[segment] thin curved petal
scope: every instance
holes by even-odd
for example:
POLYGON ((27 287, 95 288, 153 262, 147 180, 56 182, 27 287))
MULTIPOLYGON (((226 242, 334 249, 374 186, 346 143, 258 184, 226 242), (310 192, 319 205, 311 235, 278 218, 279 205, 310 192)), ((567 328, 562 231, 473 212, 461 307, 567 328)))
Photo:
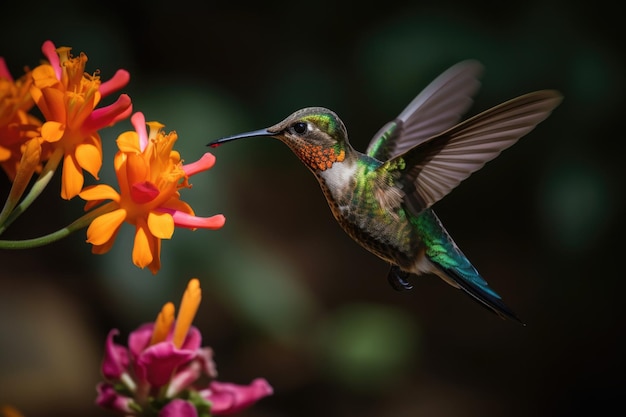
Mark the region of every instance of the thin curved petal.
POLYGON ((116 232, 126 218, 126 211, 123 209, 118 209, 102 215, 93 220, 87 231, 87 242, 96 245, 103 245, 115 238, 116 232))
POLYGON ((105 82, 102 82, 99 88, 102 97, 105 97, 114 92, 119 90, 124 87, 128 84, 130 79, 130 75, 128 71, 121 69, 116 72, 112 78, 105 82))
POLYGON ((225 216, 220 214, 209 217, 201 217, 193 216, 179 211, 175 211, 172 215, 175 225, 179 227, 190 228, 190 229, 201 228, 215 230, 219 229, 224 226, 225 222, 225 216))
POLYGON ((121 376, 121 375, 127 371, 130 361, 128 351, 125 347, 117 344, 112 339, 119 334, 118 329, 112 329, 109 333, 105 345, 105 350, 102 365, 102 373, 105 378, 111 380, 118 380, 121 376))
POLYGON ((42 52, 46 57, 54 71, 57 80, 61 80, 62 70, 59 57, 57 53, 56 47, 52 41, 46 40, 42 45, 42 52))
POLYGON ((107 106, 94 109, 85 120, 83 125, 83 129, 93 131, 101 129, 105 127, 110 126, 123 119, 128 117, 132 112, 132 105, 130 97, 125 94, 121 94, 115 102, 107 106))
POLYGON ((182 166, 183 170, 187 176, 191 176, 203 171, 207 170, 213 167, 216 159, 215 156, 208 152, 207 151, 198 161, 188 164, 182 166))
POLYGON ((137 112, 131 116, 131 122, 137 133, 139 141, 138 143, 141 151, 143 151, 147 147, 148 141, 148 136, 146 124, 145 117, 142 112, 137 112))

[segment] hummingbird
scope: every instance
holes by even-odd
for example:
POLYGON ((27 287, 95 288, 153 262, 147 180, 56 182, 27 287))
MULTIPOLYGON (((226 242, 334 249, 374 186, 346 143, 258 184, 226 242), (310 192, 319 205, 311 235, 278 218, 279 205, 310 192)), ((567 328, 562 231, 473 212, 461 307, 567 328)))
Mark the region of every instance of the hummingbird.
POLYGON ((267 128, 221 138, 207 144, 213 147, 238 139, 254 137, 272 137, 285 143, 316 178, 337 222, 352 239, 390 265, 387 280, 398 291, 412 289, 412 281, 419 276, 431 273, 464 292, 481 305, 501 317, 523 323, 490 286, 456 244, 431 207, 468 177, 532 130, 560 104, 563 96, 556 90, 541 90, 522 95, 461 121, 462 117, 473 103, 473 97, 479 88, 483 65, 474 60, 465 60, 454 65, 441 74, 413 99, 397 117, 384 125, 373 137, 364 153, 356 150, 349 142, 346 127, 336 113, 324 107, 308 107, 296 111, 278 123, 267 128))

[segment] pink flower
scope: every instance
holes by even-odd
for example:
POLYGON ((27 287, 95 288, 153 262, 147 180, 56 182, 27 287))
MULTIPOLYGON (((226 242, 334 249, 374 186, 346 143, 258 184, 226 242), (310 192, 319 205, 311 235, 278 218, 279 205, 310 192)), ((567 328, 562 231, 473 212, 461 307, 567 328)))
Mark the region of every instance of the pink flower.
POLYGON ((191 279, 183 297, 178 317, 174 321, 174 307, 172 303, 166 303, 154 323, 144 324, 130 334, 127 347, 115 343, 114 338, 120 333, 115 329, 110 331, 106 341, 102 369, 106 381, 98 385, 96 405, 127 415, 153 415, 156 409, 162 417, 175 416, 190 417, 200 415, 223 415, 236 413, 250 406, 260 399, 271 394, 272 389, 265 379, 257 378, 249 385, 240 385, 215 381, 217 375, 211 348, 201 346, 202 338, 200 331, 191 325, 201 299, 201 292, 198 279, 191 279), (208 386, 200 381, 208 381, 208 386))

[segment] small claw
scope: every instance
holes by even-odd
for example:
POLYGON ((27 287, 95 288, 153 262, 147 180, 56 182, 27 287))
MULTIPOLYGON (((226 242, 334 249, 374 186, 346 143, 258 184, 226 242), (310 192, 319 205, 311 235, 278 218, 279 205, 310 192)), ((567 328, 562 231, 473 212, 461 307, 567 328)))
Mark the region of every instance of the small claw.
POLYGON ((390 285, 397 291, 403 291, 410 290, 414 287, 408 282, 407 278, 412 274, 402 270, 396 265, 392 265, 388 274, 387 278, 390 285))

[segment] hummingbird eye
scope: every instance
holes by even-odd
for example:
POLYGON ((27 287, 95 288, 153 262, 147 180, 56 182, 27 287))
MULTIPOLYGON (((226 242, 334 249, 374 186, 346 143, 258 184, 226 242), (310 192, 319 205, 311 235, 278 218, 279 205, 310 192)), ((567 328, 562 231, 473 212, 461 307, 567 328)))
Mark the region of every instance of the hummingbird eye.
POLYGON ((307 123, 301 122, 297 122, 299 123, 295 123, 292 128, 293 128, 294 132, 298 134, 302 134, 306 132, 308 128, 307 123))

